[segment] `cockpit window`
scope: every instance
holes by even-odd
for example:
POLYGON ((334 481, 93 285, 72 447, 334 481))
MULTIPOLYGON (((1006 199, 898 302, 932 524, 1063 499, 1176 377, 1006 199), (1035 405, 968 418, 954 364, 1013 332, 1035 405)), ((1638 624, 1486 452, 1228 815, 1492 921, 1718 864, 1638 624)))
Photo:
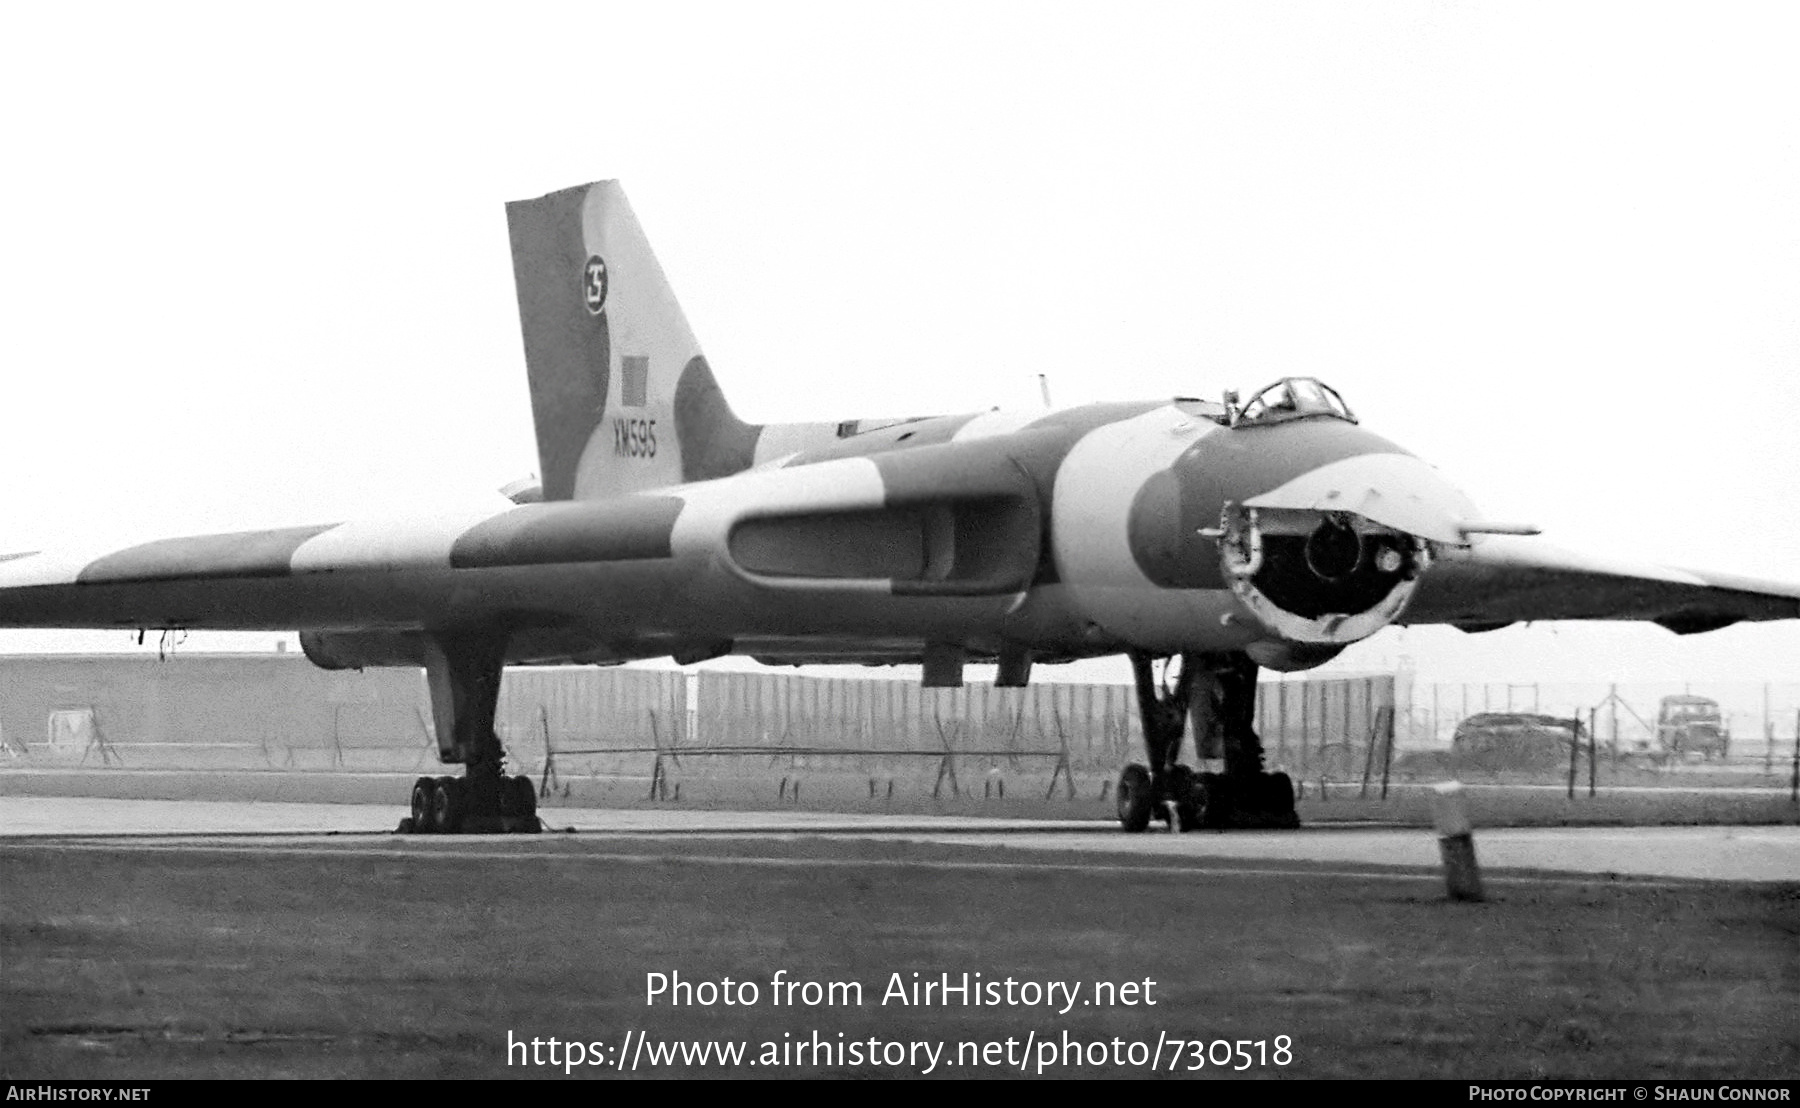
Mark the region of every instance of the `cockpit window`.
POLYGON ((1286 378, 1265 388, 1242 407, 1237 423, 1242 424, 1263 424, 1310 417, 1323 416, 1356 422, 1355 417, 1333 389, 1314 378, 1286 378))

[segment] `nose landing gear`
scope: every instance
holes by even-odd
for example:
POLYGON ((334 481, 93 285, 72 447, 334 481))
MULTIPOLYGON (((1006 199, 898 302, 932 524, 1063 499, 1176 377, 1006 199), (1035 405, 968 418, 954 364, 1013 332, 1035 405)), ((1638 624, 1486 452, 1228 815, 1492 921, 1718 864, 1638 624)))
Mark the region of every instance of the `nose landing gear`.
POLYGON ((1130 653, 1149 766, 1134 763, 1123 769, 1117 787, 1117 811, 1121 827, 1130 834, 1145 831, 1153 819, 1161 819, 1174 830, 1265 828, 1286 829, 1299 827, 1290 779, 1285 775, 1264 772, 1261 742, 1254 729, 1257 665, 1243 654, 1182 655, 1179 675, 1170 684, 1166 668, 1163 680, 1156 679, 1150 654, 1130 653), (1178 759, 1197 693, 1202 717, 1217 723, 1223 744, 1225 773, 1196 773, 1178 759))

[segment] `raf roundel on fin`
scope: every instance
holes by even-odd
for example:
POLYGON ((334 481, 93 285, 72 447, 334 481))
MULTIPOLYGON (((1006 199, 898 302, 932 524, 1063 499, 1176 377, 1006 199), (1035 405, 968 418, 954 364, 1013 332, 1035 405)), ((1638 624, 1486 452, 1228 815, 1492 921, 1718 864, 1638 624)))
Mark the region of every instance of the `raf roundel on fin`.
POLYGON ((584 267, 582 279, 583 300, 590 314, 599 316, 604 310, 608 286, 608 276, 605 262, 599 255, 590 255, 584 267))

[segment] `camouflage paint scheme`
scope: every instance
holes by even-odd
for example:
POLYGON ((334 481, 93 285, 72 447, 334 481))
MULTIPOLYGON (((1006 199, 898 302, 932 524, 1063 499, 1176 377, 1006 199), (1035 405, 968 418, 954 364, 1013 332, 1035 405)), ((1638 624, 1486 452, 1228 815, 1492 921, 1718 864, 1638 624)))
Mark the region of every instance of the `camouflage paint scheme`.
POLYGON ((542 481, 542 502, 296 528, 160 540, 117 550, 0 555, 0 626, 302 630, 311 657, 324 665, 421 664, 431 636, 503 633, 507 661, 614 661, 670 655, 687 661, 733 651, 772 661, 916 662, 928 656, 1052 662, 1129 650, 1158 653, 1242 651, 1266 667, 1306 669, 1388 624, 1453 623, 1472 630, 1543 619, 1651 619, 1685 634, 1744 620, 1800 619, 1800 587, 1586 558, 1525 537, 1475 533, 1476 509, 1430 466, 1342 414, 1237 420, 1216 402, 1165 400, 833 424, 749 425, 733 415, 617 183, 604 181, 507 206, 542 481))

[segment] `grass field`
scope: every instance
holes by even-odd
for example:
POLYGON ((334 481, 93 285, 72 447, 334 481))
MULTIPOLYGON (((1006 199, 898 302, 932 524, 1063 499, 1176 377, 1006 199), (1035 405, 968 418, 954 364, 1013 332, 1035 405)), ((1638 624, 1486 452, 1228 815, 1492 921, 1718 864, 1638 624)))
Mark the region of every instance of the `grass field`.
MULTIPOLYGON (((1070 1035, 1076 1040, 1292 1039, 1292 1062, 1246 1072, 1295 1076, 1789 1076, 1800 1071, 1800 887, 1573 881, 1502 885, 1486 905, 1450 905, 1435 882, 1331 877, 1299 867, 1284 876, 1147 872, 1142 858, 1070 858, 1084 869, 951 869, 933 864, 951 858, 1014 859, 1016 852, 870 842, 744 842, 620 838, 502 843, 477 859, 439 846, 398 858, 71 852, 0 843, 0 1076, 15 1078, 242 1076, 562 1076, 562 1070, 507 1065, 507 1034, 619 1045, 627 1038, 792 1042, 783 1036, 979 1043, 1070 1035), (1095 982, 1153 981, 1154 1005, 1041 1009, 878 1004, 889 974, 1095 982), (861 982, 865 1004, 830 1008, 645 1006, 646 974, 768 982, 778 969, 802 980, 861 982), (774 861, 747 865, 716 858, 723 851, 774 861)), ((745 1075, 914 1073, 910 1066, 740 1067, 745 1075)), ((1052 1066, 1052 1076, 1144 1074, 1143 1066, 1052 1066)), ((717 1064, 639 1068, 640 1075, 723 1074, 717 1064)), ((941 1065, 936 1074, 1018 1071, 941 1065)))

